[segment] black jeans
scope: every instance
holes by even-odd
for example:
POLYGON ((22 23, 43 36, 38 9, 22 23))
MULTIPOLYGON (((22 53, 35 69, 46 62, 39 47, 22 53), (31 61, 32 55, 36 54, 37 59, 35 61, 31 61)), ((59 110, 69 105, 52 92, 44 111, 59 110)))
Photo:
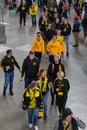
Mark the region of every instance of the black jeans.
POLYGON ((59 112, 63 114, 65 109, 67 99, 67 95, 66 97, 62 97, 57 95, 58 106, 59 112))
POLYGON ((20 14, 20 27, 22 24, 22 20, 24 22, 24 26, 26 22, 26 14, 22 14, 24 15, 20 14))

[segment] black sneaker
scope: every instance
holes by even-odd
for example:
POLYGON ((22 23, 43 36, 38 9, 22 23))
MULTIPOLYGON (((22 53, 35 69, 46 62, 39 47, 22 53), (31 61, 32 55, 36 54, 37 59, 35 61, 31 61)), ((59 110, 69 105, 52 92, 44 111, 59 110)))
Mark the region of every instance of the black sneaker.
POLYGON ((10 90, 9 95, 13 96, 15 94, 11 91, 10 90))
POLYGON ((3 96, 6 96, 6 91, 4 89, 3 94, 3 96))
POLYGON ((44 116, 43 119, 46 120, 47 118, 47 116, 44 116))
POLYGON ((58 106, 58 102, 56 100, 55 105, 56 106, 58 106))
POLYGON ((76 46, 75 44, 71 46, 76 47, 80 46, 77 44, 76 46))
POLYGON ((69 53, 67 51, 66 56, 69 57, 69 53))
POLYGON ((53 106, 54 105, 54 101, 51 101, 51 105, 53 106))
POLYGON ((63 114, 61 113, 59 113, 59 118, 62 118, 63 116, 63 114))

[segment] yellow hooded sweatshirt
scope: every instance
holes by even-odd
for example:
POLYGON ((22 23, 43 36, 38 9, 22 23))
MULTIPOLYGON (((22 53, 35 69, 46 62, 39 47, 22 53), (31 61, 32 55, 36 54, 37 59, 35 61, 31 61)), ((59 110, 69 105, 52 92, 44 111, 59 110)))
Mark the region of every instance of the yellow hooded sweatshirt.
POLYGON ((41 37, 39 41, 37 38, 38 37, 34 38, 33 43, 32 41, 32 46, 31 50, 35 51, 36 52, 41 52, 42 54, 43 55, 44 55, 45 49, 44 45, 44 41, 41 37))

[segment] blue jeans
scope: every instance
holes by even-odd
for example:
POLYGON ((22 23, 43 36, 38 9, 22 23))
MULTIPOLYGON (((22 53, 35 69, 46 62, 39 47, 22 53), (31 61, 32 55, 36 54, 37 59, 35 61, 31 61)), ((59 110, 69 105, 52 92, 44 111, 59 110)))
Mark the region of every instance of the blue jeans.
POLYGON ((49 90, 45 95, 41 96, 43 97, 43 104, 44 116, 45 118, 47 116, 47 112, 48 102, 49 90))
POLYGON ((40 5, 40 0, 37 0, 38 4, 38 8, 40 5))
POLYGON ((64 40, 66 44, 66 52, 69 53, 69 46, 70 42, 69 39, 69 35, 65 36, 64 35, 64 40))
POLYGON ((32 123, 34 127, 35 126, 37 125, 38 115, 38 108, 29 108, 27 109, 28 115, 28 121, 31 125, 32 123))
POLYGON ((36 15, 31 15, 32 23, 32 27, 34 25, 36 28, 36 15))
POLYGON ((25 83, 25 88, 27 88, 30 83, 34 80, 34 78, 30 78, 26 76, 25 77, 24 79, 25 83))
POLYGON ((13 89, 13 85, 14 75, 14 71, 10 72, 6 72, 4 73, 5 79, 4 87, 4 91, 6 91, 9 84, 9 91, 12 91, 13 89))

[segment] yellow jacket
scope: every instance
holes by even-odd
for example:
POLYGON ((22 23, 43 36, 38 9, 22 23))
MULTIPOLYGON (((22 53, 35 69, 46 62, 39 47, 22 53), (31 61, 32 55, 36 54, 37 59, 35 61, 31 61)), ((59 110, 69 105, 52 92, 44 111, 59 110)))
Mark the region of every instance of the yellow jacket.
POLYGON ((46 48, 48 53, 50 54, 48 55, 53 55, 53 56, 57 54, 60 55, 61 55, 61 48, 60 43, 56 40, 54 43, 53 40, 52 40, 48 42, 47 47, 48 48, 46 48))
POLYGON ((44 78, 44 80, 40 77, 39 81, 38 82, 38 86, 41 92, 41 93, 45 93, 48 92, 49 89, 48 84, 48 79, 46 75, 44 78))
POLYGON ((44 54, 45 48, 44 50, 45 46, 44 48, 44 41, 41 37, 39 41, 37 40, 37 36, 36 39, 35 37, 32 43, 32 48, 30 49, 36 52, 41 52, 42 54, 43 56, 44 54))
POLYGON ((65 51, 65 46, 64 37, 62 36, 57 36, 57 40, 60 44, 61 48, 61 53, 64 53, 65 51))
POLYGON ((38 6, 36 4, 35 6, 31 6, 29 9, 29 14, 32 15, 36 15, 38 10, 38 6))
POLYGON ((22 101, 23 105, 26 105, 26 108, 32 108, 39 107, 40 102, 43 102, 41 101, 41 97, 40 88, 39 90, 38 86, 34 92, 31 88, 28 88, 24 89, 24 90, 22 94, 22 101))

